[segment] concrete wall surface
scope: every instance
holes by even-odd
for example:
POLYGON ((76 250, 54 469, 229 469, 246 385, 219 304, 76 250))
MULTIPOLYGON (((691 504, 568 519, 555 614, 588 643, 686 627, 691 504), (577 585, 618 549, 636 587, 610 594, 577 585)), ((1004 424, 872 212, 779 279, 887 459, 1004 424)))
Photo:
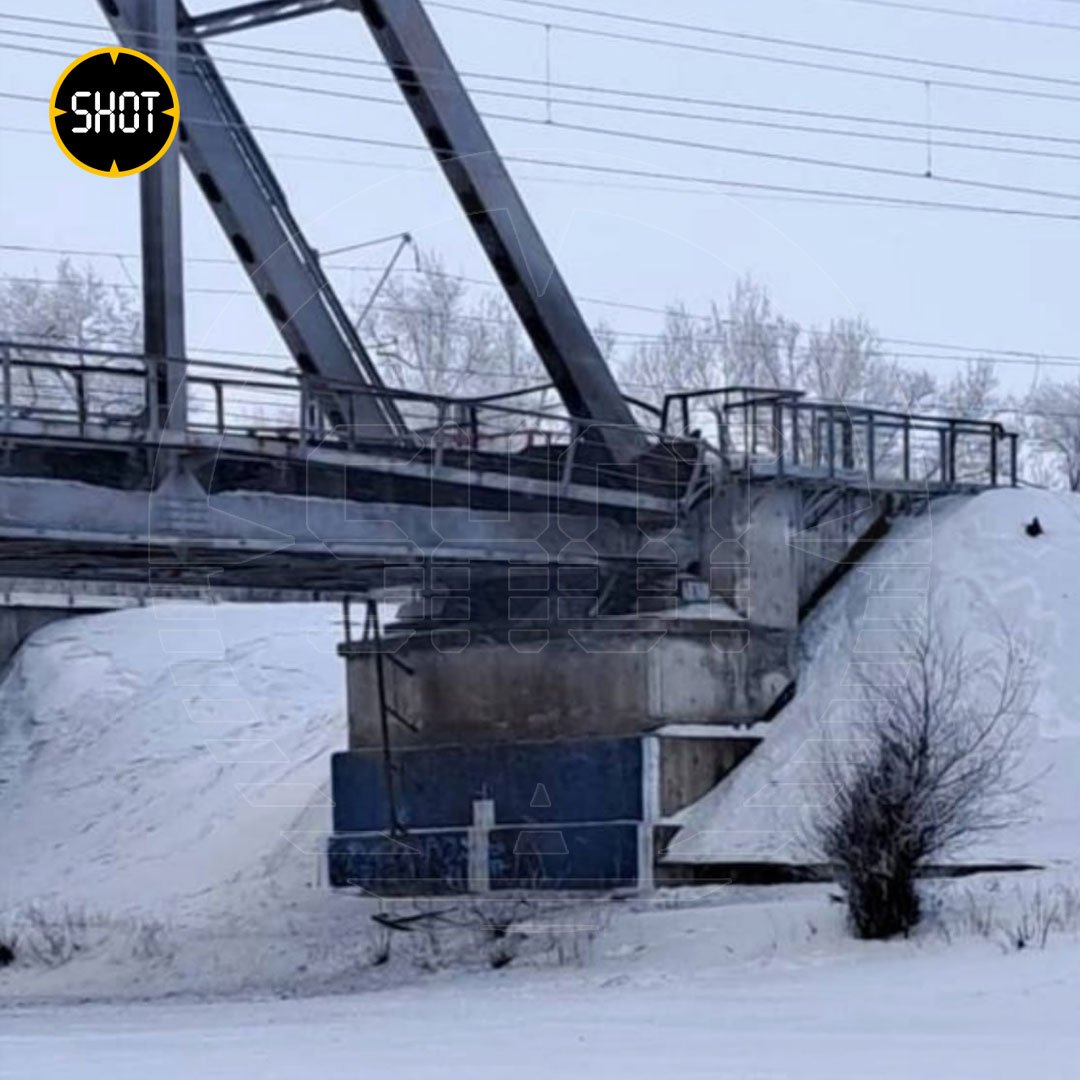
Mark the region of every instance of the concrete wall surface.
POLYGON ((17 606, 0 607, 0 674, 4 671, 21 644, 34 632, 44 626, 61 619, 94 613, 92 609, 80 608, 72 610, 58 607, 46 607, 36 608, 17 606))
MULTIPOLYGON (((609 642, 612 651, 587 651, 570 636, 553 637, 542 651, 522 652, 505 643, 474 642, 458 653, 445 654, 431 647, 429 639, 417 636, 397 651, 412 673, 383 660, 388 703, 415 728, 390 720, 394 744, 404 746, 433 746, 456 743, 558 739, 639 734, 668 722, 749 724, 764 714, 792 680, 794 634, 739 624, 682 630, 674 623, 672 629, 636 636, 618 636, 609 642)), ((351 749, 378 747, 382 741, 375 656, 346 652, 351 749)))

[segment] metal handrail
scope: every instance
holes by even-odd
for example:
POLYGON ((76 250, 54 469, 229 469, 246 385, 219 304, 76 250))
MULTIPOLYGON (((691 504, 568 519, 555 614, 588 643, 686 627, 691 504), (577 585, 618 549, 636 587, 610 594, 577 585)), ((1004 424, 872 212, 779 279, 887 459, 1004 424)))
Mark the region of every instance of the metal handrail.
MULTIPOLYGON (((536 460, 548 460, 557 468, 558 482, 564 489, 588 473, 615 480, 620 487, 634 482, 635 472, 607 462, 602 455, 579 453, 574 445, 594 427, 598 430, 618 425, 587 422, 553 412, 509 403, 527 392, 481 397, 455 397, 406 389, 348 384, 303 373, 212 361, 151 358, 135 352, 0 340, 3 393, 0 434, 100 437, 102 429, 120 429, 129 441, 156 441, 163 435, 154 398, 161 364, 183 364, 189 399, 186 431, 237 435, 355 451, 383 448, 430 454, 430 465, 439 468, 454 451, 519 455, 541 451, 536 460), (402 435, 368 430, 352 419, 360 414, 357 401, 371 396, 390 399, 411 426, 402 435)), ((642 491, 661 484, 660 478, 647 471, 640 481, 642 491)), ((667 441, 659 431, 645 432, 651 447, 667 441)))
MULTIPOLYGON (((11 433, 13 423, 25 421, 70 425, 82 436, 92 427, 126 427, 132 438, 155 439, 161 435, 154 398, 161 364, 183 364, 188 387, 209 393, 209 405, 189 407, 189 431, 244 435, 355 449, 375 445, 431 452, 438 466, 450 450, 525 452, 541 447, 559 455, 563 483, 570 483, 579 455, 574 445, 589 428, 613 427, 508 402, 547 389, 543 387, 477 397, 454 397, 409 389, 351 384, 302 373, 215 361, 150 358, 140 353, 0 339, 3 431, 11 433), (404 433, 369 432, 352 418, 363 414, 357 402, 369 397, 387 398, 412 424, 404 433), (117 402, 125 399, 131 410, 117 413, 117 402), (59 361, 56 356, 77 357, 77 363, 59 361), (236 404, 263 412, 253 415, 236 404)), ((948 488, 969 484, 997 486, 1003 474, 1014 487, 1018 482, 1017 436, 998 421, 928 414, 811 399, 802 391, 771 387, 735 386, 668 394, 661 408, 633 401, 659 418, 659 430, 644 430, 652 446, 671 445, 678 440, 705 445, 700 433, 691 433, 691 402, 716 423, 715 447, 729 469, 782 475, 797 469, 833 477, 864 471, 870 480, 931 481, 948 488), (672 431, 671 416, 679 412, 682 432, 672 431), (1000 442, 1007 442, 1007 460, 1002 470, 1000 442)), ((592 460, 590 467, 625 478, 627 472, 592 460)))
POLYGON ((996 420, 910 412, 863 403, 852 404, 813 399, 801 392, 782 389, 737 386, 670 394, 664 399, 664 432, 673 434, 667 421, 677 409, 684 430, 691 428, 691 402, 701 402, 716 424, 715 441, 730 468, 779 475, 797 471, 823 474, 830 478, 863 472, 870 481, 926 482, 947 488, 966 486, 998 486, 1003 477, 1014 487, 1018 482, 1018 436, 996 420), (999 446, 1006 442, 1008 457, 1003 470, 999 446), (919 440, 930 443, 930 449, 918 447, 919 440))
MULTIPOLYGON (((68 377, 95 375, 123 378, 137 376, 144 381, 147 371, 160 364, 183 364, 188 372, 187 382, 197 385, 241 386, 249 390, 277 391, 306 388, 316 394, 338 394, 392 398, 397 401, 446 406, 448 410, 473 406, 502 415, 542 420, 563 419, 545 411, 501 404, 501 400, 544 390, 547 386, 497 395, 473 397, 454 397, 404 388, 365 386, 328 379, 293 371, 276 372, 263 367, 202 360, 148 357, 141 353, 5 340, 0 340, 0 361, 4 368, 52 372, 68 377), (137 362, 142 367, 121 368, 81 363, 74 365, 12 356, 10 350, 23 350, 52 355, 88 356, 137 362)), ((588 426, 607 427, 614 425, 599 424, 588 426)))

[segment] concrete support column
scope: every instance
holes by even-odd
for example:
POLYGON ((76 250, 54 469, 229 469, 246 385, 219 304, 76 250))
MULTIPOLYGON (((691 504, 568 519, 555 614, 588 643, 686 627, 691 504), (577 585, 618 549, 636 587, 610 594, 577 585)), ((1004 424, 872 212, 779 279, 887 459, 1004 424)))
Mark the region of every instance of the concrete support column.
POLYGON ((791 543, 799 528, 799 492, 796 487, 784 485, 759 489, 753 492, 750 508, 748 546, 750 553, 747 588, 747 616, 752 624, 779 629, 797 629, 799 620, 800 551, 791 543))
POLYGON ((473 800, 473 822, 468 834, 468 890, 470 894, 485 895, 490 891, 490 832, 495 823, 495 810, 494 801, 489 799, 473 800))

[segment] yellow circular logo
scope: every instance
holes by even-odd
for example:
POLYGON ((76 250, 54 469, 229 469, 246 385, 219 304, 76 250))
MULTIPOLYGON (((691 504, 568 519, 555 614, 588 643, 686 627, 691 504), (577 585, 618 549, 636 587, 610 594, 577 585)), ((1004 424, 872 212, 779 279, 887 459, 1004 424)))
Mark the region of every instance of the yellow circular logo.
POLYGON ((74 60, 57 79, 50 101, 50 123, 55 139, 66 156, 81 168, 96 175, 118 177, 134 175, 152 166, 167 152, 179 127, 179 102, 175 87, 167 72, 151 57, 131 49, 117 47, 93 50, 74 60))

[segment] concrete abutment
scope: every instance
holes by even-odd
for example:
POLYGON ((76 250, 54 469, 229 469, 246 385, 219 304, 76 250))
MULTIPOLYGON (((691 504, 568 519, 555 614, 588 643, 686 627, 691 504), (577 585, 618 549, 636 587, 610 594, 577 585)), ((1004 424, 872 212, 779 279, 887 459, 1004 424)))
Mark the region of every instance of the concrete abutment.
MULTIPOLYGON (((647 890, 653 886, 659 858, 677 830, 674 816, 707 792, 752 751, 761 735, 751 727, 773 716, 793 690, 799 617, 898 507, 888 495, 784 481, 728 484, 701 512, 698 548, 672 607, 616 617, 569 620, 497 620, 446 627, 423 617, 391 627, 383 638, 345 641, 339 649, 347 665, 349 749, 334 758, 335 834, 330 843, 331 881, 380 892, 476 892, 512 889, 647 890)), ((678 881, 678 868, 664 865, 661 872, 678 881)))

